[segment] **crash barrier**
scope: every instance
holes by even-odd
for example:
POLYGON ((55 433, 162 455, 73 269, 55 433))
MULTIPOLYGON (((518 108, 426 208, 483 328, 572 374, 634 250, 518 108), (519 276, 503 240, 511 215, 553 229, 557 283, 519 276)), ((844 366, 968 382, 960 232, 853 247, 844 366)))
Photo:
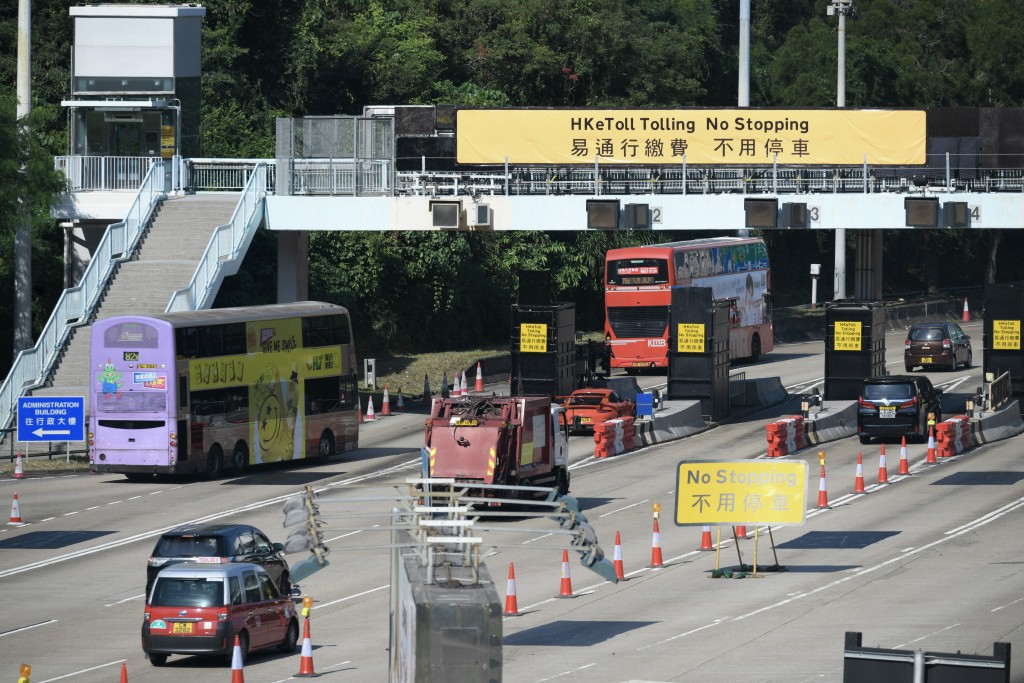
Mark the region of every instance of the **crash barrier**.
POLYGON ((1005 401, 1009 400, 1012 390, 1012 385, 1009 371, 1006 371, 996 378, 988 385, 987 402, 986 408, 990 410, 998 409, 1005 401))
POLYGON ((766 426, 768 446, 767 456, 772 458, 779 457, 793 453, 806 447, 804 419, 801 415, 786 416, 766 426))
POLYGON ((866 647, 861 647, 862 637, 861 632, 845 632, 843 678, 844 683, 875 683, 880 680, 891 681, 912 681, 924 683, 932 681, 947 683, 1010 683, 1010 643, 994 642, 992 656, 972 654, 930 652, 866 647))
POLYGON ((936 425, 935 437, 936 443, 936 455, 941 458, 959 454, 972 447, 970 440, 971 431, 969 415, 958 415, 946 419, 936 425))
POLYGON ((973 445, 980 445, 1012 437, 1024 432, 1024 420, 1021 416, 1019 402, 1013 399, 996 412, 983 412, 980 418, 971 421, 971 440, 973 445))
POLYGON ((701 410, 700 400, 677 401, 665 401, 661 408, 655 412, 653 418, 635 421, 634 426, 637 446, 648 446, 653 444, 666 442, 686 437, 714 426, 714 424, 705 422, 701 410))
POLYGON ((735 383, 730 376, 730 396, 731 408, 749 408, 770 406, 778 404, 786 400, 789 396, 779 377, 746 379, 735 383))
POLYGON ((823 401, 820 409, 804 419, 805 431, 805 438, 808 446, 815 445, 848 437, 857 433, 857 401, 823 401))
POLYGON ((635 429, 633 416, 608 421, 595 425, 594 430, 595 451, 593 456, 600 458, 621 454, 634 448, 635 429))

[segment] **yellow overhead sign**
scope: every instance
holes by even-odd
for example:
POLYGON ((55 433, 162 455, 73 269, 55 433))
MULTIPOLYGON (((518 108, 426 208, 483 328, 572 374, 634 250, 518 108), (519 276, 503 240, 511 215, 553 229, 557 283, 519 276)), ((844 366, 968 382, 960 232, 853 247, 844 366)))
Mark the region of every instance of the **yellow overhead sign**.
POLYGON ((993 320, 993 339, 992 348, 1002 350, 1021 350, 1021 320, 993 320))
POLYGON ((805 521, 808 464, 803 461, 758 460, 717 462, 705 461, 686 461, 679 463, 677 477, 677 495, 675 519, 677 525, 721 525, 756 524, 797 525, 805 521))
POLYGON ((705 325, 701 323, 677 323, 677 353, 705 353, 705 325))
POLYGON ((548 350, 547 325, 542 323, 524 323, 520 325, 520 352, 546 353, 548 350))
POLYGON ((858 321, 836 321, 834 324, 833 349, 837 351, 858 351, 862 350, 862 323, 858 321))
POLYGON ((751 165, 773 163, 811 165, 914 165, 926 162, 926 114, 924 110, 776 109, 737 109, 636 110, 464 109, 456 113, 457 160, 465 164, 593 164, 597 158, 601 163, 654 165, 707 164, 751 165))

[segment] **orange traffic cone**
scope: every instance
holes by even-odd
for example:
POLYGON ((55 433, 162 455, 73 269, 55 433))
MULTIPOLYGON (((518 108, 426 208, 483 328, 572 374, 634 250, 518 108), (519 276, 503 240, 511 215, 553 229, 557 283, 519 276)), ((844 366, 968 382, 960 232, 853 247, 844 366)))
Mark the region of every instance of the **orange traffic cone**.
POLYGON ((405 407, 404 400, 401 388, 399 388, 396 405, 396 411, 404 411, 405 407))
POLYGON ((477 392, 482 392, 485 390, 484 387, 481 362, 478 361, 474 391, 477 392))
POLYGON ((888 483, 885 447, 884 442, 881 445, 879 465, 878 480, 878 484, 888 483))
POLYGON ((373 405, 373 399, 372 394, 368 400, 368 405, 366 413, 364 418, 364 422, 374 421, 376 418, 373 405))
POLYGON ((294 677, 316 677, 320 675, 315 673, 312 657, 312 648, 310 634, 310 621, 308 615, 304 622, 304 633, 301 651, 300 670, 294 677))
POLYGON ((13 478, 20 479, 24 477, 24 473, 22 455, 20 450, 17 455, 15 471, 14 470, 13 478))
POLYGON ((390 400, 388 386, 386 383, 383 395, 381 416, 391 416, 390 404, 390 400))
POLYGON ((659 524, 656 516, 653 523, 652 548, 652 552, 650 568, 659 568, 663 566, 663 562, 659 524))
POLYGON ((429 382, 428 375, 425 373, 424 377, 423 396, 424 404, 429 406, 431 402, 431 391, 429 386, 429 382))
POLYGON ((818 507, 823 509, 830 507, 828 503, 826 477, 824 465, 821 465, 819 485, 818 503, 818 507))
POLYGON ((621 581, 625 580, 620 537, 620 532, 616 531, 613 559, 613 565, 617 580, 621 581))
POLYGON ((232 670, 232 674, 231 683, 244 683, 243 664, 243 659, 240 645, 239 636, 235 636, 232 658, 232 662, 231 666, 232 670))
POLYGON ((962 317, 962 322, 968 322, 971 320, 969 310, 967 297, 964 298, 964 303, 962 317))
POLYGON ((470 391, 468 387, 467 379, 465 371, 463 370, 461 380, 461 388, 463 396, 468 396, 470 391))
POLYGON ((934 426, 930 428, 927 450, 926 463, 936 463, 936 453, 934 433, 934 426))
POLYGON ((519 616, 520 614, 518 610, 516 592, 516 586, 514 568, 514 564, 510 563, 505 604, 503 616, 519 616))
POLYGON ((747 538, 747 533, 746 526, 744 525, 734 526, 734 533, 737 538, 747 538))
POLYGON ((904 435, 901 441, 901 445, 899 465, 899 469, 898 473, 901 475, 909 475, 909 465, 907 457, 906 439, 904 435))
POLYGON ((855 493, 865 493, 864 480, 863 475, 862 454, 858 451, 856 470, 854 490, 855 493))
POLYGON ((704 551, 709 551, 714 549, 710 526, 705 525, 702 530, 700 547, 697 550, 704 551))
POLYGON ((563 550, 561 576, 560 591, 557 597, 560 598, 571 598, 575 597, 572 589, 567 550, 563 550))
POLYGON ((126 663, 123 662, 121 670, 120 683, 128 683, 128 678, 127 674, 126 663))
POLYGON ((14 492, 10 516, 9 524, 22 524, 18 494, 14 492))

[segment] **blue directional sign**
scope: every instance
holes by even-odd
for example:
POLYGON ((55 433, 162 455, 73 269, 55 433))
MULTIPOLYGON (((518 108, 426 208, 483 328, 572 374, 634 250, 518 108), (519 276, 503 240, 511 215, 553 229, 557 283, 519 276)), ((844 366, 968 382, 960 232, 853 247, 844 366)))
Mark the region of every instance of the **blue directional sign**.
POLYGON ((19 397, 17 409, 17 440, 22 442, 85 441, 84 397, 49 397, 19 397))

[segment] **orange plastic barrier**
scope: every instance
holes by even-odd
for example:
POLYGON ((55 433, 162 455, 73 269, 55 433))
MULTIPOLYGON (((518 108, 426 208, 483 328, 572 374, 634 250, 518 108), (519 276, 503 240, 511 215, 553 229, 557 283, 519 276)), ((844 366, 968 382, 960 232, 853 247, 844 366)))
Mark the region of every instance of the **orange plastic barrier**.
POLYGON ((795 415, 782 418, 766 425, 768 447, 767 456, 773 458, 793 453, 806 447, 806 437, 803 416, 795 415))
POLYGON ((938 457, 950 457, 970 449, 970 418, 966 415, 958 415, 947 419, 936 425, 936 453, 938 457))
POLYGON ((633 449, 635 445, 635 433, 634 418, 628 417, 623 419, 610 420, 594 426, 594 432, 595 450, 594 455, 597 459, 620 454, 633 449))

